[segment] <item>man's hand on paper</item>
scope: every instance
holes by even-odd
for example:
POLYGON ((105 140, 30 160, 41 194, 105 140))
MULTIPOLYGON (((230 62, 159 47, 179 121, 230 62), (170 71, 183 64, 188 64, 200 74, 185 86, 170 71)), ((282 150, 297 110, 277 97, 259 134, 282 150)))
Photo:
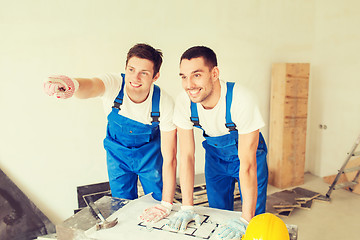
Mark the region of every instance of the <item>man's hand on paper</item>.
POLYGON ((201 224, 201 220, 199 214, 196 213, 193 206, 182 206, 180 211, 175 214, 174 215, 170 220, 168 224, 169 227, 174 230, 179 231, 185 231, 187 227, 187 226, 191 221, 195 221, 196 226, 200 226, 201 224))
POLYGON ((153 223, 157 222, 166 217, 170 214, 172 208, 172 204, 165 201, 161 201, 161 204, 158 204, 149 208, 145 209, 140 217, 140 219, 146 222, 153 222, 153 223))
POLYGON ((218 235, 218 239, 225 240, 229 240, 231 239, 240 240, 242 236, 243 234, 244 236, 248 223, 246 220, 241 217, 239 218, 241 219, 235 218, 237 219, 231 219, 224 225, 220 228, 218 235))

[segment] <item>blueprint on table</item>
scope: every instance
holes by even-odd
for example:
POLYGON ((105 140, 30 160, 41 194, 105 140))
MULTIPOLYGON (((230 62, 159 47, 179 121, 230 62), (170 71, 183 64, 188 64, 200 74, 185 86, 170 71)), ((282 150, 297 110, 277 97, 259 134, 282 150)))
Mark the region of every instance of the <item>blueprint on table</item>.
POLYGON ((135 240, 149 239, 166 240, 170 239, 174 240, 187 239, 193 240, 202 239, 207 239, 212 240, 216 239, 216 235, 219 228, 219 224, 225 223, 228 219, 235 218, 239 218, 241 214, 240 212, 227 211, 205 207, 201 207, 195 206, 195 211, 201 216, 202 222, 201 227, 196 227, 194 223, 190 223, 187 230, 183 232, 175 232, 171 230, 166 225, 170 216, 180 209, 180 205, 174 205, 171 215, 166 219, 164 219, 155 224, 152 224, 151 227, 147 226, 139 220, 139 217, 143 211, 145 209, 159 203, 159 202, 153 199, 151 195, 147 195, 132 201, 109 217, 108 221, 118 217, 118 224, 113 228, 96 231, 94 226, 85 233, 90 239, 107 240, 116 240, 120 239, 135 240))

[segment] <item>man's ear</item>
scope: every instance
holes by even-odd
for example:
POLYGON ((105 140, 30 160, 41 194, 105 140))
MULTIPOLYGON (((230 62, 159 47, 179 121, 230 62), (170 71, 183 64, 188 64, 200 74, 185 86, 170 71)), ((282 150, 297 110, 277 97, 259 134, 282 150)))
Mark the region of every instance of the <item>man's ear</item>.
POLYGON ((213 80, 218 80, 219 78, 219 69, 216 65, 215 68, 214 66, 211 72, 211 76, 215 79, 213 80))
POLYGON ((158 79, 160 76, 160 72, 158 72, 153 78, 153 83, 158 80, 158 79))

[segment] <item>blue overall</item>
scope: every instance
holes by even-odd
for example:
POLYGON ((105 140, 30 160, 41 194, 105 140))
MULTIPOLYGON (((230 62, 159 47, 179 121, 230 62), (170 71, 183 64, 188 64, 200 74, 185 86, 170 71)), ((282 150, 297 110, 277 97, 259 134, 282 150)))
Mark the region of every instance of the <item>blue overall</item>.
POLYGON ((153 192, 153 197, 157 200, 161 200, 162 196, 162 167, 163 159, 161 153, 159 121, 160 114, 159 110, 160 92, 160 88, 154 84, 154 90, 152 98, 152 110, 151 114, 152 120, 151 124, 144 124, 120 115, 119 111, 123 101, 125 76, 126 75, 122 74, 123 82, 120 92, 114 102, 111 113, 108 116, 107 134, 104 140, 104 146, 107 153, 107 165, 110 185, 112 196, 131 200, 138 197, 137 188, 137 182, 139 177, 145 194, 153 192))
MULTIPOLYGON (((210 207, 228 210, 233 210, 234 206, 234 194, 235 180, 237 180, 239 184, 240 195, 242 199, 239 176, 240 163, 238 155, 238 134, 235 123, 232 122, 230 110, 232 101, 234 83, 230 82, 227 82, 226 107, 226 126, 229 130, 229 134, 221 136, 213 137, 208 136, 202 128, 199 121, 196 103, 191 102, 191 120, 194 124, 194 126, 203 130, 203 135, 205 139, 203 142, 203 146, 205 150, 205 173, 207 194, 210 207)), ((261 133, 259 133, 259 141, 256 154, 257 166, 257 172, 258 194, 255 215, 265 213, 268 176, 268 169, 266 160, 267 150, 266 144, 261 133)))

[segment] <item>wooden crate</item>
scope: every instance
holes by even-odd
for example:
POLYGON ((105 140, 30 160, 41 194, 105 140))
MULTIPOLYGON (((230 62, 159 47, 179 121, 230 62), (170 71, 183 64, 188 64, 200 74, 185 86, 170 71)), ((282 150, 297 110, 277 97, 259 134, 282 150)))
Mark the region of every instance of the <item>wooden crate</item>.
POLYGON ((269 152, 268 156, 269 174, 269 183, 279 188, 284 188, 303 184, 304 179, 305 157, 306 140, 307 118, 308 94, 309 77, 310 63, 277 63, 272 65, 271 88, 270 115, 269 138, 269 152))

